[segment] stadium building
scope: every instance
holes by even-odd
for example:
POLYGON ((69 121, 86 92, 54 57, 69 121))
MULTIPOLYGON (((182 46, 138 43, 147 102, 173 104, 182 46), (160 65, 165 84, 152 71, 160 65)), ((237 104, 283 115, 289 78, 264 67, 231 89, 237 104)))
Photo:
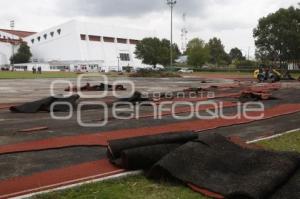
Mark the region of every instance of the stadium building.
POLYGON ((32 70, 32 67, 41 67, 45 71, 117 71, 128 67, 135 68, 143 68, 151 66, 143 64, 141 60, 136 59, 134 52, 137 43, 145 37, 151 37, 155 36, 153 32, 126 28, 113 26, 104 26, 100 24, 83 22, 74 20, 68 22, 48 29, 38 33, 20 31, 0 30, 0 34, 5 35, 6 41, 0 44, 0 54, 1 58, 0 65, 9 64, 9 58, 12 53, 12 46, 14 46, 16 52, 17 47, 20 42, 25 41, 30 48, 33 55, 31 63, 17 64, 13 65, 15 70, 32 70), (16 35, 17 31, 21 34, 16 35))

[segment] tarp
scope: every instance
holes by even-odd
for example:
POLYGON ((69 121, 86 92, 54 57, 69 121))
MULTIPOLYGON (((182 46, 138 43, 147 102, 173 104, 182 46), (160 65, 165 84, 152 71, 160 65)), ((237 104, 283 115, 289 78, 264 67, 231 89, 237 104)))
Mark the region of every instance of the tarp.
MULTIPOLYGON (((49 112, 52 104, 56 102, 58 103, 61 102, 65 102, 70 103, 70 104, 74 109, 75 105, 76 107, 77 101, 80 97, 79 95, 73 95, 69 97, 57 96, 53 96, 49 97, 39 100, 33 102, 29 102, 18 106, 14 106, 10 107, 10 111, 16 113, 34 113, 41 112, 46 111, 44 112, 49 112)), ((65 112, 70 111, 70 107, 67 105, 62 105, 57 104, 59 105, 55 105, 53 111, 58 112, 65 112)))
POLYGON ((189 133, 185 135, 181 133, 180 135, 169 134, 154 136, 141 137, 138 145, 136 138, 109 142, 108 152, 108 156, 111 162, 123 168, 130 169, 146 169, 148 177, 155 179, 167 179, 178 180, 187 184, 191 184, 196 186, 222 195, 226 198, 252 198, 256 199, 269 198, 300 198, 299 175, 300 155, 296 153, 265 151, 267 150, 245 148, 231 142, 224 137, 216 134, 210 135, 204 135, 194 139, 189 133), (175 142, 168 142, 168 136, 172 137, 177 136, 175 142), (132 142, 132 147, 129 146, 132 142))

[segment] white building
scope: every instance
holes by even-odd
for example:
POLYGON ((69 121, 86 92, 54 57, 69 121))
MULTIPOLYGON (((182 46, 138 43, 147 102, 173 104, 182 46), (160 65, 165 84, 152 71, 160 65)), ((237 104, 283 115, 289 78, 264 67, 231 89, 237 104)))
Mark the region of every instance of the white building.
POLYGON ((300 70, 300 64, 298 63, 289 63, 288 66, 288 70, 300 70))
MULTIPOLYGON (((137 43, 145 37, 151 37, 156 36, 150 31, 145 31, 119 27, 109 26, 104 26, 100 24, 90 23, 73 20, 66 23, 50 28, 46 30, 29 36, 24 39, 31 48, 33 62, 43 63, 42 65, 49 63, 47 67, 43 67, 44 70, 59 70, 82 71, 101 71, 122 70, 123 67, 141 68, 150 66, 142 64, 141 60, 135 58, 134 52, 137 43)), ((24 66, 27 64, 17 65, 18 66, 24 66)), ((17 69, 21 70, 24 68, 17 68, 17 69)), ((26 70, 30 70, 29 66, 26 70)))
POLYGON ((10 63, 10 57, 12 56, 13 52, 16 52, 20 43, 22 40, 23 39, 28 36, 34 34, 34 32, 31 32, 14 30, 0 29, 0 66, 9 65, 10 63))

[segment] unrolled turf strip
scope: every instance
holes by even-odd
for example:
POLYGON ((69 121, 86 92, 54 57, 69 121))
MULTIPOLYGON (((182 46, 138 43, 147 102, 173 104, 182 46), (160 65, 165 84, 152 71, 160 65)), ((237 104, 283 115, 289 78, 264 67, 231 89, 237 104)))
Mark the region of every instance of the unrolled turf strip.
MULTIPOLYGON (((56 102, 66 102, 71 104, 73 108, 74 106, 75 108, 76 102, 80 97, 79 95, 73 95, 69 97, 57 96, 53 96, 32 102, 29 102, 18 106, 14 106, 10 107, 10 111, 14 113, 36 113, 40 111, 45 111, 49 112, 52 104, 56 102)), ((59 112, 64 112, 69 111, 69 106, 59 104, 55 106, 53 110, 59 112)))
MULTIPOLYGON (((186 107, 187 106, 183 107, 176 107, 175 111, 164 111, 159 115, 164 116, 169 116, 173 114, 177 114, 176 115, 184 113, 191 113, 191 107, 186 107)), ((236 107, 237 105, 237 103, 236 102, 232 102, 224 101, 220 107, 220 103, 218 107, 219 108, 225 108, 236 107)), ((215 107, 215 106, 211 104, 206 104, 208 105, 204 105, 198 106, 196 110, 193 111, 197 112, 202 111, 209 109, 214 109, 215 107)), ((146 118, 153 118, 155 115, 153 113, 149 114, 145 113, 147 114, 141 114, 139 117, 139 119, 146 118)))
MULTIPOLYGON (((0 154, 19 153, 17 152, 35 151, 51 149, 55 149, 68 147, 81 146, 107 146, 107 141, 112 140, 126 138, 143 136, 148 135, 155 135, 159 134, 172 132, 193 131, 197 132, 233 125, 243 124, 264 119, 268 119, 284 115, 295 113, 300 111, 300 104, 282 104, 275 107, 268 109, 264 110, 264 117, 260 119, 249 119, 243 117, 240 119, 228 120, 224 119, 204 120, 199 120, 179 122, 173 124, 169 124, 151 127, 138 128, 134 129, 123 129, 114 131, 98 133, 94 134, 82 135, 70 136, 51 138, 43 140, 32 141, 19 143, 16 144, 4 145, 0 147, 0 154)), ((249 116, 257 116, 261 114, 257 112, 252 112, 249 116)))

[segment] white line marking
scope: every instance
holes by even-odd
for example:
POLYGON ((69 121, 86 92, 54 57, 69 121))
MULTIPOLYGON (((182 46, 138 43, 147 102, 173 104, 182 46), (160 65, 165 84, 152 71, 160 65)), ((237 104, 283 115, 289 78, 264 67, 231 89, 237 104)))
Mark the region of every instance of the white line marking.
POLYGON ((296 129, 293 130, 289 131, 288 131, 284 133, 274 135, 267 137, 257 139, 250 141, 245 142, 248 144, 260 142, 261 141, 273 139, 279 137, 292 133, 299 131, 300 131, 300 128, 296 129))

